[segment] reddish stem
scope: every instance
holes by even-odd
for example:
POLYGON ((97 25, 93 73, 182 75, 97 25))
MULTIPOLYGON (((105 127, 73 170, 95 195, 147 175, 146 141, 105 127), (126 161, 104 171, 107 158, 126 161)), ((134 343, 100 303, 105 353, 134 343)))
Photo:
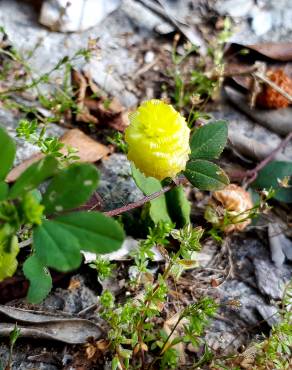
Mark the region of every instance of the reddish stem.
POLYGON ((110 217, 116 216, 129 211, 133 209, 137 208, 143 205, 148 202, 157 198, 163 194, 182 184, 185 184, 187 180, 184 178, 178 178, 173 181, 170 185, 165 186, 160 190, 150 195, 146 196, 139 200, 116 209, 110 211, 104 212, 104 214, 110 217))

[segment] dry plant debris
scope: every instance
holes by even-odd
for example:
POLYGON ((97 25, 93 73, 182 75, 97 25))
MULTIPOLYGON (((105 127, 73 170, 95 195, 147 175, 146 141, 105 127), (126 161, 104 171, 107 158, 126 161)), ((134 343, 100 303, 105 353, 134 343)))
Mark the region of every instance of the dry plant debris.
MULTIPOLYGON (((273 109, 285 108, 289 106, 290 102, 283 95, 276 91, 270 86, 264 83, 261 93, 257 96, 256 100, 256 104, 260 107, 264 108, 273 109)), ((267 78, 276 84, 286 92, 292 96, 292 80, 281 68, 276 70, 271 70, 266 73, 267 78)))

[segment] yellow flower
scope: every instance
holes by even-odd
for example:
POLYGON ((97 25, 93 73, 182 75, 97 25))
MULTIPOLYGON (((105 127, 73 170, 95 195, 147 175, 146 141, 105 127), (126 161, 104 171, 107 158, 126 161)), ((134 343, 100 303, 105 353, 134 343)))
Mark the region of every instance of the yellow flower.
POLYGON ((186 163, 190 152, 189 141, 190 131, 185 120, 172 106, 167 104, 162 101, 153 99, 143 103, 134 113, 130 114, 130 126, 126 129, 125 138, 129 148, 128 155, 128 159, 134 162, 135 166, 147 176, 155 177, 160 180, 169 177, 173 178, 181 171, 185 169, 186 163))

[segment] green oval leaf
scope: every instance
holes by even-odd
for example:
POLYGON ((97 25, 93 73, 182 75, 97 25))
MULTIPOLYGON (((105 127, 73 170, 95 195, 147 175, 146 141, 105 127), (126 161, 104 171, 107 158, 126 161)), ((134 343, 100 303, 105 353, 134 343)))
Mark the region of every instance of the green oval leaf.
POLYGON ((52 180, 48 187, 43 199, 46 214, 50 214, 78 207, 86 202, 97 187, 99 176, 97 170, 94 165, 77 163, 71 165, 56 175, 52 180))
POLYGON ((29 289, 27 295, 27 299, 30 303, 35 304, 40 303, 48 295, 52 288, 52 279, 49 271, 41 262, 36 255, 32 255, 24 262, 23 267, 23 271, 25 276, 30 282, 29 289))
POLYGON ((191 152, 190 159, 214 159, 219 157, 223 150, 226 144, 228 136, 228 127, 226 121, 219 120, 210 123, 197 129, 192 136, 190 144, 191 148, 191 152))
POLYGON ((68 231, 61 225, 53 220, 45 220, 42 224, 35 229, 33 233, 33 243, 36 255, 43 265, 53 268, 59 271, 66 272, 77 268, 80 266, 81 262, 80 246, 76 237, 72 233, 68 231))
POLYGON ((205 160, 194 160, 187 163, 186 169, 184 173, 187 178, 193 186, 201 190, 208 190, 212 191, 224 188, 225 186, 229 184, 229 180, 226 174, 220 167, 213 163, 205 160))
POLYGON ((284 179, 292 176, 292 162, 284 161, 272 161, 259 172, 257 179, 253 182, 252 186, 253 188, 268 189, 272 187, 276 191, 275 195, 275 199, 284 202, 288 203, 292 203, 292 197, 291 178, 288 182, 288 186, 286 189, 281 183, 284 179))
POLYGON ((58 163, 57 159, 51 156, 48 156, 33 164, 24 171, 20 176, 16 182, 9 191, 8 198, 11 199, 17 198, 25 193, 34 189, 44 181, 50 177, 58 171, 58 163))
POLYGON ((60 216, 54 219, 54 224, 56 224, 64 230, 71 233, 79 241, 80 249, 90 251, 96 253, 108 253, 116 250, 120 248, 124 239, 124 232, 120 224, 113 219, 106 216, 98 212, 92 212, 80 211, 60 216))
POLYGON ((14 160, 16 151, 16 147, 15 143, 8 134, 4 128, 0 127, 0 151, 1 149, 0 156, 1 160, 0 167, 0 180, 5 180, 5 178, 9 171, 13 165, 14 160))

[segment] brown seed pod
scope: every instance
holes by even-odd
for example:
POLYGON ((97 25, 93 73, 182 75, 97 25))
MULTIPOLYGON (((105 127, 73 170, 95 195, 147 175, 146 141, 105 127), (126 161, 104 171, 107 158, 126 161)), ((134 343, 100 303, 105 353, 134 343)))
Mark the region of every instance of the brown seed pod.
POLYGON ((206 219, 212 223, 217 227, 221 228, 226 233, 236 232, 244 230, 251 221, 248 217, 249 211, 253 206, 253 204, 249 193, 239 186, 231 183, 222 190, 216 191, 214 192, 206 210, 205 215, 206 219), (225 224, 226 215, 228 215, 229 224, 225 224))
MULTIPOLYGON (((274 109, 285 108, 289 106, 289 101, 285 97, 275 90, 270 86, 264 83, 262 92, 258 95, 256 101, 256 105, 262 108, 269 109, 274 109)), ((292 95, 292 79, 288 76, 286 74, 282 69, 276 69, 278 70, 268 71, 266 75, 269 79, 289 94, 292 95)))

